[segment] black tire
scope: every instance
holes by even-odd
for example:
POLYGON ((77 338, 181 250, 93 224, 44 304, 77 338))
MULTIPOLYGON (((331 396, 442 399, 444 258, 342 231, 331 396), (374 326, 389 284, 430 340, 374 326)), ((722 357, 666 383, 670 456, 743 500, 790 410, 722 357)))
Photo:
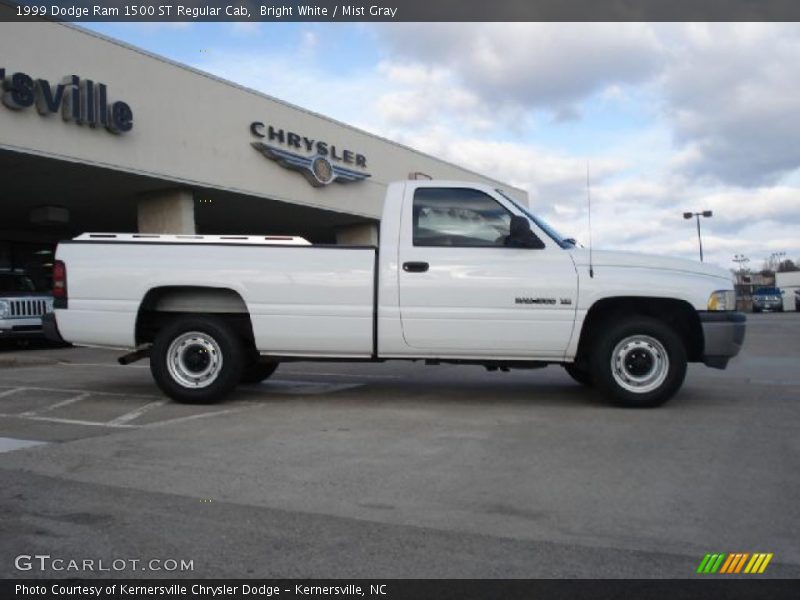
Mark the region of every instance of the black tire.
POLYGON ((686 349, 681 338, 665 323, 649 317, 630 317, 611 325, 598 336, 592 350, 591 371, 594 383, 610 401, 619 406, 634 408, 646 408, 658 406, 670 399, 681 386, 685 377, 687 365, 686 349), (611 367, 614 358, 616 367, 611 367))
POLYGON ((593 386, 592 375, 588 370, 580 368, 574 363, 564 363, 563 366, 567 373, 579 384, 590 387, 593 386))
POLYGON ((241 384, 254 384, 259 383, 269 378, 275 371, 278 367, 280 363, 273 361, 263 361, 259 360, 243 369, 241 380, 241 384))
POLYGON ((244 365, 244 351, 242 342, 233 329, 222 318, 203 315, 178 317, 158 332, 151 350, 150 363, 151 372, 159 388, 168 396, 177 402, 192 404, 210 404, 220 401, 240 382, 244 365), (211 369, 203 380, 203 368, 211 369))

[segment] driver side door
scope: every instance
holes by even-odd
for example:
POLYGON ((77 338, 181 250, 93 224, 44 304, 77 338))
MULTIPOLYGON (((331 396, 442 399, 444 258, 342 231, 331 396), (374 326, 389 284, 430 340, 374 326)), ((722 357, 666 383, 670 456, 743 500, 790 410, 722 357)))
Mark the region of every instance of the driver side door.
POLYGON ((563 356, 572 332, 577 301, 577 274, 569 254, 534 227, 545 246, 540 249, 509 247, 505 245, 512 213, 511 207, 483 191, 466 187, 428 187, 422 185, 409 188, 404 204, 399 249, 399 292, 402 329, 405 343, 418 354, 445 357, 557 358, 563 356))

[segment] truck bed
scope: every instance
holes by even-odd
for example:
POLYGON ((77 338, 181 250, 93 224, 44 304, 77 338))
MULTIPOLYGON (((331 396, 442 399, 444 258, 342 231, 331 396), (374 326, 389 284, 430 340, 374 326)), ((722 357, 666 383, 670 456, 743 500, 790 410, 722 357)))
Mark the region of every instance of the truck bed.
MULTIPOLYGON (((66 339, 80 344, 126 347, 134 347, 137 315, 147 294, 162 288, 218 287, 235 290, 250 316, 259 352, 285 356, 305 355, 365 358, 373 355, 375 340, 375 278, 377 249, 373 247, 314 246, 293 242, 286 246, 278 240, 237 236, 182 240, 175 236, 113 238, 99 237, 106 234, 88 234, 77 239, 59 244, 56 258, 68 264, 69 310, 57 310, 59 328, 66 339)), ((211 312, 235 312, 234 306, 213 306, 211 312)), ((180 305, 160 309, 180 311, 180 305)))

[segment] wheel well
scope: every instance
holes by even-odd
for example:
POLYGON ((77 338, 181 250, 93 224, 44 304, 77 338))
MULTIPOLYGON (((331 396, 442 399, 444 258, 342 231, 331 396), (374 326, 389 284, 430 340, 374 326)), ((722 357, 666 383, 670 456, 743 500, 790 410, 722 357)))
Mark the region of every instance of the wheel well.
POLYGON ((702 328, 697 311, 686 301, 668 298, 634 297, 615 297, 600 300, 590 307, 583 324, 575 363, 584 364, 587 360, 594 340, 605 324, 618 319, 634 316, 645 316, 660 320, 674 329, 683 340, 689 362, 702 360, 703 346, 704 342, 702 328))
POLYGON ((248 345, 254 346, 254 335, 248 309, 242 297, 235 291, 228 288, 221 288, 198 286, 164 286, 150 289, 145 295, 138 310, 135 336, 137 345, 153 342, 158 331, 169 321, 180 315, 195 314, 212 314, 229 322, 248 345))

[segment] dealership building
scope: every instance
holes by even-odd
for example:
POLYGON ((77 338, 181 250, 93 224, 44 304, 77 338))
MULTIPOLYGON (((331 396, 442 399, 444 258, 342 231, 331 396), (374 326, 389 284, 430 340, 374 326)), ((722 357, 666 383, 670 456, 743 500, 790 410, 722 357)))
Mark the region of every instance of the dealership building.
POLYGON ((0 27, 0 76, 3 82, 0 137, 0 269, 25 269, 40 286, 46 287, 55 243, 87 231, 198 234, 301 235, 315 243, 376 244, 384 194, 389 182, 414 177, 478 181, 499 186, 527 204, 525 192, 348 125, 94 33, 66 24, 51 22, 19 23, 1 22, 0 27))

